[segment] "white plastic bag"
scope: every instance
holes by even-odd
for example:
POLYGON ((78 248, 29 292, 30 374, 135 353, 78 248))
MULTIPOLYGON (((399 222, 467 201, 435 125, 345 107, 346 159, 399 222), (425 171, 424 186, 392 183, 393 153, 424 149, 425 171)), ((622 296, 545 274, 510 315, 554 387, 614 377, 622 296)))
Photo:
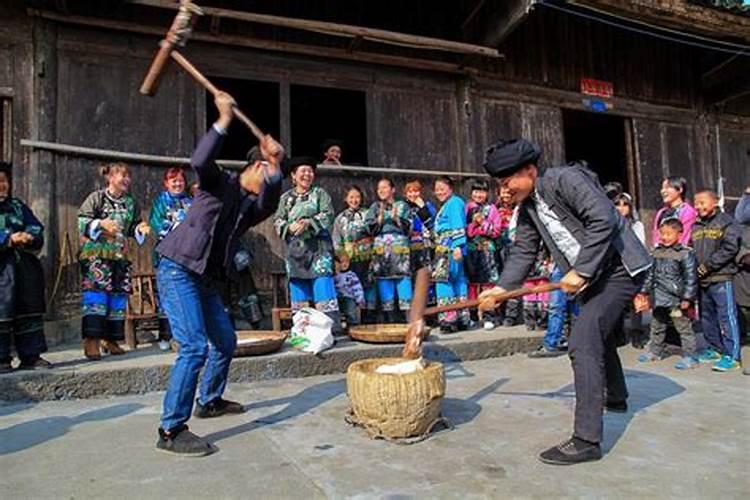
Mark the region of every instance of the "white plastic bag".
POLYGON ((334 340, 332 333, 333 320, 323 313, 312 308, 301 308, 292 318, 293 324, 290 337, 290 342, 292 346, 304 352, 309 352, 315 354, 319 353, 333 346, 334 340))

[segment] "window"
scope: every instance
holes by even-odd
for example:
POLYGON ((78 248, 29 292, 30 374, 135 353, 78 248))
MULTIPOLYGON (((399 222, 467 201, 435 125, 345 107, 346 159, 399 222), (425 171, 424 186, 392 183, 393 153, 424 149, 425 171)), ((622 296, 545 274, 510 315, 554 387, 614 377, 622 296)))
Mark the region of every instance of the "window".
MULTIPOLYGON (((279 83, 216 77, 211 79, 216 86, 234 97, 240 109, 265 133, 270 134, 278 140, 280 127, 279 108, 279 83)), ((236 119, 232 123, 228 136, 225 140, 220 155, 221 159, 240 160, 245 160, 248 150, 258 142, 243 123, 236 119)), ((206 129, 217 120, 218 113, 213 103, 214 97, 207 92, 206 115, 206 129)))
POLYGON ((366 97, 364 92, 348 90, 316 87, 301 85, 290 85, 291 146, 294 156, 307 155, 323 160, 322 145, 326 140, 335 139, 343 141, 341 163, 348 165, 362 165, 367 163, 366 97))
POLYGON ((0 101, 0 161, 11 162, 12 160, 12 101, 8 98, 2 98, 0 101))

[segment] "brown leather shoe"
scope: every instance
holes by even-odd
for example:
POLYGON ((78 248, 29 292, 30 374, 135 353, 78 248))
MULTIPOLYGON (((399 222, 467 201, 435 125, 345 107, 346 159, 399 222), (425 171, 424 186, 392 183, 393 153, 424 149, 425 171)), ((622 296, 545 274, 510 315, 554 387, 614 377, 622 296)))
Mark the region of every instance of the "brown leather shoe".
POLYGON ((101 360, 100 343, 99 339, 93 338, 85 338, 83 341, 84 354, 87 359, 94 360, 101 360))
POLYGON ((102 342, 102 348, 104 349, 112 355, 122 355, 127 352, 119 346, 117 342, 109 340, 102 339, 101 344, 102 342))

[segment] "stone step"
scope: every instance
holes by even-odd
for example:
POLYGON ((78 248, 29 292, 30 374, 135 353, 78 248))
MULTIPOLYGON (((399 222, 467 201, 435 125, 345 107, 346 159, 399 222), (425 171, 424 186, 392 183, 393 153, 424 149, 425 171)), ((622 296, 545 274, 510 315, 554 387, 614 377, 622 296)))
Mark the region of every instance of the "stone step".
MULTIPOLYGON (((56 365, 50 370, 29 372, 20 371, 0 376, 0 400, 5 402, 80 399, 137 394, 165 390, 175 354, 162 352, 152 345, 143 346, 122 356, 108 356, 97 362, 87 361, 82 355, 80 344, 51 351, 44 357, 56 365)), ((262 380, 343 373, 352 362, 363 359, 396 356, 400 355, 402 344, 367 344, 346 339, 338 341, 333 348, 318 355, 302 353, 286 345, 280 352, 263 356, 235 358, 231 364, 229 382, 248 382, 262 380)), ((432 334, 424 347, 425 358, 444 362, 455 362, 491 358, 532 351, 540 345, 542 336, 538 333, 527 332, 523 326, 508 328, 501 327, 490 331, 479 330, 448 335, 432 334)))

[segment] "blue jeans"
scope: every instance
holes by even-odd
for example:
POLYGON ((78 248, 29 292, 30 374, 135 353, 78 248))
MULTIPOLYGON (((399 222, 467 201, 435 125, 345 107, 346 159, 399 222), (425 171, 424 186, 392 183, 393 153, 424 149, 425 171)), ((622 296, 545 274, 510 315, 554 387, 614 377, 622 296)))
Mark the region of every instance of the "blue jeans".
POLYGON ((160 262, 157 273, 157 282, 162 305, 171 325, 173 337, 179 344, 179 350, 164 399, 161 427, 168 430, 181 426, 190 418, 200 371, 205 365, 198 401, 204 405, 221 397, 225 389, 230 365, 236 345, 236 336, 228 315, 217 291, 194 273, 165 257, 160 262))
MULTIPOLYGON (((543 343, 548 349, 557 349, 563 336, 566 317, 569 314, 576 314, 578 313, 575 301, 569 300, 567 294, 561 290, 555 290, 551 292, 548 313, 548 324, 543 343)), ((560 281, 563 277, 563 273, 559 267, 555 266, 550 276, 550 282, 555 283, 560 281)))
POLYGON ((717 283, 712 283, 707 287, 700 287, 700 311, 701 323, 705 339, 712 348, 725 356, 729 356, 735 360, 740 360, 740 334, 738 322, 738 313, 735 302, 733 281, 726 281, 717 283))

